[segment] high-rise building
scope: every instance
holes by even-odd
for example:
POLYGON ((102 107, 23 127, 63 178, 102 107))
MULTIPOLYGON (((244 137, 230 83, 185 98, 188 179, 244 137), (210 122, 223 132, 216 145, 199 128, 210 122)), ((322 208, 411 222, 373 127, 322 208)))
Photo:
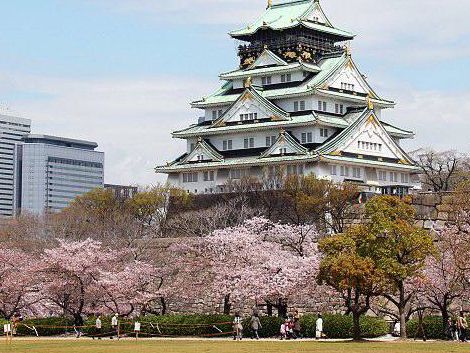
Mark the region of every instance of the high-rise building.
POLYGON ((231 37, 244 43, 237 48, 241 64, 235 70, 221 74, 222 87, 205 97, 192 103, 192 107, 203 111, 203 117, 198 119, 198 123, 173 133, 173 137, 187 141, 187 151, 174 161, 156 168, 156 172, 168 174, 168 181, 173 185, 194 193, 224 192, 230 184, 248 177, 262 179, 268 185, 281 175, 313 174, 339 182, 347 181, 356 183, 367 192, 398 194, 407 193, 411 186, 410 175, 418 171, 413 161, 400 146, 400 140, 414 137, 413 132, 391 125, 383 120, 383 111, 394 107, 395 103, 382 97, 369 83, 354 61, 348 43, 356 36, 334 26, 322 9, 319 0, 278 0, 269 2, 264 14, 248 26, 230 33, 231 37))
POLYGON ((94 150, 99 146, 94 142, 43 135, 28 135, 23 138, 23 144, 17 147, 18 176, 21 180, 21 184, 18 188, 18 197, 17 208, 24 212, 39 214, 46 212, 57 212, 63 209, 76 197, 97 188, 104 186, 104 153, 94 150))
POLYGON ((14 215, 15 205, 14 206, 15 194, 15 184, 16 184, 14 167, 15 155, 16 151, 15 147, 25 135, 29 134, 31 129, 31 121, 27 119, 0 114, 0 217, 10 217, 14 215))

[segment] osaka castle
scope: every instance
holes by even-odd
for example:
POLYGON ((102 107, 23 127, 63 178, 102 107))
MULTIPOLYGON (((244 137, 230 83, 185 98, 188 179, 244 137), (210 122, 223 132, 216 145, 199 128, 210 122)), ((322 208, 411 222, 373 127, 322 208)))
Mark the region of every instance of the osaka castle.
POLYGON ((319 0, 280 0, 273 2, 269 0, 266 10, 258 19, 241 29, 231 32, 230 36, 240 42, 238 49, 239 65, 235 70, 219 74, 223 85, 214 92, 192 103, 192 107, 201 110, 201 117, 193 125, 172 133, 174 138, 187 140, 186 152, 167 165, 155 168, 157 172, 168 174, 168 183, 196 194, 227 192, 229 184, 249 178, 266 181, 282 175, 311 175, 336 181, 356 183, 365 192, 391 194, 406 194, 412 186, 410 176, 418 171, 414 162, 400 146, 401 140, 413 138, 414 133, 384 121, 382 112, 395 106, 394 102, 381 96, 360 71, 349 48, 349 43, 356 35, 334 26, 323 11, 319 0))

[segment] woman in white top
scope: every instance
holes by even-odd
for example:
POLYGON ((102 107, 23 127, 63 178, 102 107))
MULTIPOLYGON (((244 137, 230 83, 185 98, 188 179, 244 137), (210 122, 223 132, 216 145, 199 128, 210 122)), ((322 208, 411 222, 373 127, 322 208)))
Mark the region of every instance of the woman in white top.
POLYGON ((317 340, 321 338, 322 338, 323 334, 323 319, 321 314, 319 314, 316 323, 316 338, 317 340))

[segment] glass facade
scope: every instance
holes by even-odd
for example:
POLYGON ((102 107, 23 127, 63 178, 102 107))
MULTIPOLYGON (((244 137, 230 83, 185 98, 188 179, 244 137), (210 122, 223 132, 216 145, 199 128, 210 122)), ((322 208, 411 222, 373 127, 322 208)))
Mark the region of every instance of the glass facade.
POLYGON ((15 169, 16 147, 21 141, 24 136, 30 133, 31 124, 30 120, 26 119, 0 115, 0 217, 10 217, 14 215, 15 205, 15 187, 17 183, 15 169))
POLYGON ((43 144, 35 139, 32 144, 26 140, 22 148, 22 179, 21 208, 23 212, 38 214, 45 212, 57 212, 66 207, 75 198, 96 188, 104 187, 104 154, 89 148, 83 148, 69 147, 52 144, 45 140, 43 144))

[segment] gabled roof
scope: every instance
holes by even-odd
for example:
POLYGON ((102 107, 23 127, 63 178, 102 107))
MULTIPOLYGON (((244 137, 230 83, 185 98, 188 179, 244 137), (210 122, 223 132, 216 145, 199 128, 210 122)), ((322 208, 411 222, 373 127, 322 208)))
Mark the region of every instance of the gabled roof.
POLYGON ((261 155, 261 158, 270 157, 277 155, 278 156, 282 156, 286 154, 304 155, 308 153, 309 150, 297 142, 295 138, 294 138, 288 133, 284 131, 281 131, 278 138, 274 144, 261 155), (279 151, 287 149, 287 153, 281 152, 279 151))
POLYGON ((210 128, 216 128, 222 126, 224 126, 226 121, 232 116, 234 108, 248 99, 253 99, 260 107, 264 107, 266 110, 272 114, 272 120, 289 120, 290 114, 277 106, 273 103, 267 99, 262 96, 254 87, 250 86, 251 87, 247 87, 243 93, 239 95, 238 99, 234 102, 231 105, 224 113, 221 117, 214 121, 210 128))
POLYGON ((199 138, 198 142, 194 148, 194 150, 178 162, 181 164, 189 163, 194 160, 194 158, 201 154, 210 158, 199 161, 197 163, 210 162, 222 162, 224 158, 220 153, 207 142, 203 138, 199 138))
POLYGON ((245 157, 225 159, 223 163, 217 162, 213 162, 197 164, 181 164, 174 163, 164 166, 159 166, 155 168, 155 171, 159 173, 169 173, 185 171, 204 170, 210 170, 215 168, 219 169, 244 168, 254 166, 270 166, 278 164, 282 165, 287 162, 294 163, 318 161, 319 157, 315 154, 307 154, 303 155, 276 156, 272 157, 260 158, 257 156, 245 157))
POLYGON ((265 48, 263 51, 253 63, 247 68, 249 69, 253 69, 259 67, 269 66, 271 65, 284 66, 288 66, 289 64, 271 51, 269 49, 265 48))
MULTIPOLYGON (((351 67, 356 70, 358 69, 353 62, 351 56, 344 53, 343 55, 327 57, 321 60, 318 65, 321 70, 310 79, 298 83, 298 85, 272 89, 266 88, 258 93, 268 99, 279 99, 291 97, 304 96, 311 94, 318 93, 332 97, 338 97, 355 101, 359 104, 366 105, 366 95, 355 95, 351 92, 341 92, 328 89, 328 83, 347 65, 352 65, 351 67)), ((216 92, 202 100, 193 102, 192 106, 196 108, 204 108, 214 106, 232 104, 239 96, 239 94, 229 94, 233 86, 232 82, 226 82, 223 87, 216 92)), ((364 85, 366 85, 373 102, 376 106, 391 107, 395 106, 393 102, 380 98, 364 79, 364 85)))
POLYGON ((222 73, 219 77, 224 80, 230 80, 246 78, 251 76, 252 77, 263 76, 269 74, 279 74, 297 71, 297 70, 301 70, 311 72, 318 72, 321 70, 319 66, 310 63, 306 63, 302 61, 290 63, 286 66, 282 65, 280 66, 273 66, 265 67, 250 69, 238 69, 230 72, 222 73))
POLYGON ((317 149, 316 152, 321 155, 328 155, 341 156, 343 147, 344 149, 348 141, 352 139, 355 133, 365 124, 370 123, 375 125, 388 138, 386 142, 390 148, 396 151, 397 158, 404 164, 414 165, 413 161, 407 154, 391 137, 377 117, 374 111, 366 108, 352 124, 317 149))
POLYGON ((303 26, 317 31, 326 33, 337 36, 339 40, 346 40, 355 38, 352 33, 335 28, 328 19, 321 8, 318 0, 281 0, 267 8, 264 14, 247 27, 230 33, 233 38, 243 38, 252 35, 261 29, 283 30, 299 26, 303 26), (321 22, 315 22, 309 16, 316 11, 322 16, 321 22))

